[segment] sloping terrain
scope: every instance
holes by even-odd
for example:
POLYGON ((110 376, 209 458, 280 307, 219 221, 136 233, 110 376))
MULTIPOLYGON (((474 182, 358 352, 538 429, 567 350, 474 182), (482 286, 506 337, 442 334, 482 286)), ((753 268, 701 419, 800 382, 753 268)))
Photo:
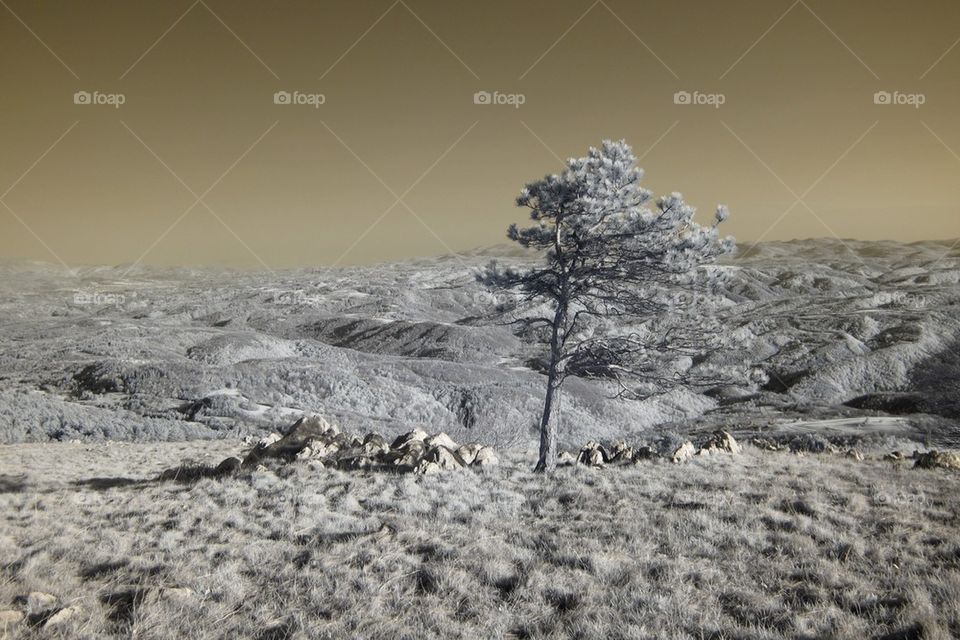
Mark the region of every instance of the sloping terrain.
MULTIPOLYGON (((90 439, 158 440, 231 437, 277 429, 304 412, 321 412, 348 429, 396 434, 419 425, 500 446, 531 445, 544 382, 536 364, 541 348, 493 322, 484 322, 497 300, 473 281, 473 274, 495 254, 502 263, 522 263, 533 258, 495 249, 462 256, 362 267, 253 273, 204 269, 82 267, 75 278, 49 265, 0 265, 0 442, 90 439)), ((705 389, 677 389, 639 401, 610 401, 612 390, 601 381, 570 379, 562 396, 562 441, 572 447, 590 438, 613 438, 650 429, 704 429, 720 424, 737 431, 754 431, 842 417, 855 426, 870 416, 896 416, 897 435, 956 443, 960 324, 960 251, 946 243, 903 244, 819 240, 763 244, 746 249, 719 267, 728 277, 720 297, 696 301, 688 313, 716 318, 729 346, 701 356, 691 367, 744 363, 763 371, 768 379, 762 386, 731 385, 705 389)))
POLYGON ((773 640, 827 638, 839 640, 946 639, 960 635, 960 547, 956 534, 960 479, 955 471, 909 468, 910 463, 746 449, 742 454, 709 456, 679 466, 662 460, 602 471, 575 465, 548 476, 531 473, 529 457, 513 455, 483 472, 457 471, 431 476, 315 469, 302 462, 221 479, 157 480, 159 472, 188 460, 210 464, 241 450, 237 441, 179 443, 45 443, 0 447, 0 496, 0 634, 10 616, 27 616, 5 628, 10 638, 600 638, 773 640))

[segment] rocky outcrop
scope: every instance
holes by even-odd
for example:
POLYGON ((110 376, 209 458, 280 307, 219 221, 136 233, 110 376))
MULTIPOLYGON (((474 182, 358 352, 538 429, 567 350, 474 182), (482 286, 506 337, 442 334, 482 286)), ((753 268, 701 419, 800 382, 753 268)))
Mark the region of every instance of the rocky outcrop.
POLYGON ((670 457, 671 462, 676 463, 681 463, 690 460, 697 452, 697 450, 691 441, 685 441, 673 451, 670 457))
POLYGON ((416 473, 426 475, 470 467, 481 468, 498 464, 498 458, 492 449, 475 443, 459 445, 448 435, 442 432, 431 435, 419 428, 399 436, 389 444, 380 434, 370 433, 363 438, 343 432, 320 416, 310 416, 299 419, 285 435, 258 441, 242 461, 232 458, 225 459, 217 469, 227 473, 242 469, 255 469, 271 461, 287 462, 306 461, 316 468, 337 468, 343 470, 373 470, 416 473))
POLYGON ((63 606, 58 596, 43 592, 35 591, 14 599, 14 604, 20 608, 0 611, 0 631, 5 631, 23 622, 33 627, 50 628, 56 627, 64 624, 75 618, 82 610, 77 606, 63 606))
POLYGON ((735 440, 731 434, 723 430, 718 430, 712 434, 708 440, 702 445, 697 453, 699 455, 708 455, 718 453, 738 454, 742 452, 742 446, 735 440))
POLYGON ((960 453, 954 452, 944 452, 933 450, 925 453, 915 453, 914 457, 915 459, 914 467, 924 469, 935 469, 939 468, 944 469, 960 470, 960 453))
POLYGON ((716 431, 698 447, 688 440, 682 441, 661 453, 648 445, 631 447, 624 440, 607 447, 597 441, 591 441, 584 445, 575 459, 569 452, 560 452, 557 465, 564 466, 574 463, 592 467, 602 467, 606 465, 621 465, 638 464, 644 461, 660 458, 676 463, 681 463, 691 460, 695 456, 721 454, 734 455, 742 452, 742 447, 727 431, 716 431))

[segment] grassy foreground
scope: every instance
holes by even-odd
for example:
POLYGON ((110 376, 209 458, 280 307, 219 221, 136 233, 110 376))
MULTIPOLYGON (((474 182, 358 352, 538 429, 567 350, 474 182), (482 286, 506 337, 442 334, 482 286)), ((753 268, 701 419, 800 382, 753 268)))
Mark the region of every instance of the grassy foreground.
POLYGON ((212 463, 241 449, 235 441, 179 444, 21 445, 0 447, 0 610, 15 609, 14 600, 32 591, 51 593, 77 613, 61 624, 44 628, 20 622, 5 629, 6 637, 269 638, 579 637, 584 638, 867 638, 960 638, 960 474, 871 459, 860 462, 838 456, 762 452, 749 447, 739 457, 718 456, 678 465, 657 461, 620 469, 563 468, 550 478, 531 474, 529 458, 507 455, 498 468, 421 477, 311 469, 304 463, 223 480, 141 482, 189 457, 212 463))

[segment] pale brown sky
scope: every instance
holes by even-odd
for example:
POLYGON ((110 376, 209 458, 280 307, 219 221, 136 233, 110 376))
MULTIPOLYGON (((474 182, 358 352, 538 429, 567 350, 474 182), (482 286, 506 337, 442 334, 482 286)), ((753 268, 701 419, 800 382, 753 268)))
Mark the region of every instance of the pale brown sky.
POLYGON ((366 262, 443 253, 502 242, 506 225, 523 217, 512 200, 525 182, 559 169, 559 158, 580 154, 606 137, 626 138, 641 156, 649 187, 657 193, 681 191, 708 216, 720 201, 733 211, 727 230, 743 241, 831 236, 912 241, 960 237, 960 3, 950 0, 905 3, 900 0, 684 0, 484 0, 346 0, 315 2, 6 0, 0 7, 0 258, 89 263, 220 264, 251 267, 366 262), (322 106, 274 104, 276 91, 324 95, 322 106), (74 104, 77 91, 123 94, 123 105, 74 104), (477 91, 522 94, 523 105, 474 104, 477 91), (720 105, 675 104, 675 93, 682 92, 720 105), (905 104, 875 104, 878 90, 905 104))

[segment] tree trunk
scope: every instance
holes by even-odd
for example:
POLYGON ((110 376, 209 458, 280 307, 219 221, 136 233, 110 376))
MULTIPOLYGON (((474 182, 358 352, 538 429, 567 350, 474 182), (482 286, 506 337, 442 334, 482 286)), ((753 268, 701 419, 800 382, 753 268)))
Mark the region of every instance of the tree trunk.
POLYGON ((553 323, 551 342, 551 350, 547 384, 543 411, 540 423, 540 446, 538 462, 534 470, 538 472, 552 472, 557 467, 557 423, 553 420, 554 406, 554 394, 558 393, 564 377, 561 362, 562 348, 562 335, 566 321, 566 307, 561 304, 556 311, 553 323))
POLYGON ((541 472, 551 472, 556 468, 557 460, 557 423, 552 419, 554 394, 557 390, 555 366, 552 362, 548 379, 543 411, 540 423, 540 440, 539 459, 534 471, 541 472))

